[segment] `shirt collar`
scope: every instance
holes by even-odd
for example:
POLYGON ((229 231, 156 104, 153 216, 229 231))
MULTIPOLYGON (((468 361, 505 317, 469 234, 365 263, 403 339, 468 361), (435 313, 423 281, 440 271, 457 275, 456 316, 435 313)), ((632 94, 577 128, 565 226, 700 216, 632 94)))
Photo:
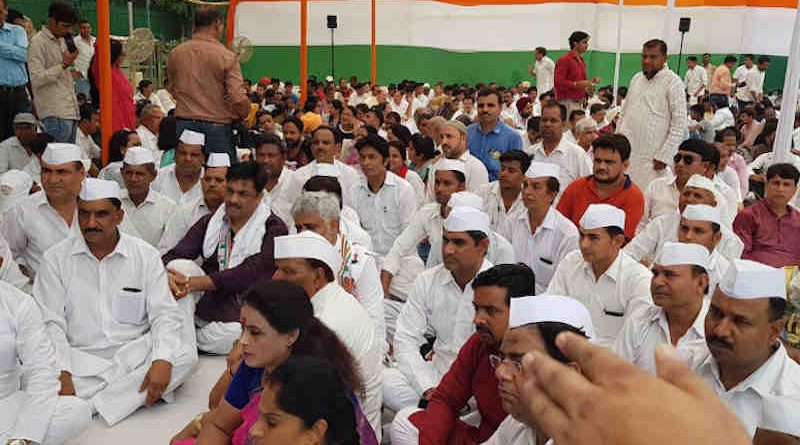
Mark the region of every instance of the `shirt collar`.
MULTIPOLYGON (((117 229, 119 237, 117 244, 112 252, 103 259, 109 258, 116 254, 118 254, 124 257, 129 257, 131 253, 131 248, 129 245, 129 241, 128 236, 117 229)), ((70 254, 85 254, 96 259, 96 258, 87 245, 84 238, 82 235, 76 237, 70 254)))
POLYGON ((334 281, 330 282, 316 292, 310 300, 311 300, 314 315, 317 316, 323 311, 328 303, 336 293, 339 286, 334 279, 334 281))
MULTIPOLYGON (((452 283, 457 286, 457 285, 453 276, 449 269, 446 268, 442 262, 441 267, 442 267, 439 281, 441 285, 447 285, 448 283, 452 283)), ((483 262, 480 268, 478 273, 482 272, 492 267, 492 263, 490 262, 484 257, 483 262)), ((465 290, 469 285, 470 286, 475 277, 465 286, 465 290)))
MULTIPOLYGON (((731 389, 725 392, 729 393, 744 392, 751 389, 762 397, 769 396, 775 383, 780 379, 782 370, 786 367, 789 358, 782 344, 778 341, 777 348, 773 353, 768 360, 763 363, 758 369, 731 389)), ((711 353, 701 366, 706 368, 714 377, 720 388, 724 389, 719 377, 719 366, 711 353)))
POLYGON ((56 41, 58 40, 47 26, 46 25, 41 28, 41 31, 44 35, 46 37, 50 40, 56 41))
MULTIPOLYGON (((693 332, 695 338, 705 338, 705 316, 710 305, 710 300, 703 297, 701 308, 689 329, 685 335, 689 335, 689 331, 693 332)), ((668 329, 669 325, 666 315, 666 311, 662 307, 652 306, 658 310, 653 311, 651 318, 651 322, 662 322, 664 326, 668 329)))
MULTIPOLYGON (((595 281, 599 281, 600 278, 606 276, 616 283, 620 280, 621 270, 624 265, 622 264, 623 260, 624 253, 621 249, 617 255, 615 259, 605 272, 595 281)), ((586 273, 593 278, 595 275, 593 270, 591 264, 584 260, 583 262, 583 266, 586 273)))

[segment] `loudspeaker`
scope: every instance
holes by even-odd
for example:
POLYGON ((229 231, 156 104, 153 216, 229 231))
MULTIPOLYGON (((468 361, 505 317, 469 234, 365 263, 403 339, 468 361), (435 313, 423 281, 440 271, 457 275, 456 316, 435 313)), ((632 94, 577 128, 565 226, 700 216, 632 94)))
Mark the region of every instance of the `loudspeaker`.
POLYGON ((689 32, 690 29, 691 19, 690 17, 682 17, 679 22, 679 26, 678 30, 682 33, 689 32))
POLYGON ((338 26, 337 16, 335 15, 327 15, 327 28, 330 29, 336 29, 338 26))

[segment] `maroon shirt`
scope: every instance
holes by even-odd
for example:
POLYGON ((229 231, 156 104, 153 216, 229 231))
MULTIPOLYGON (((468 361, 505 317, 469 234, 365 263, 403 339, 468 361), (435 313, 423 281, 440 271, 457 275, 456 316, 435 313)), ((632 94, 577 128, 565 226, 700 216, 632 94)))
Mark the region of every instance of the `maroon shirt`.
POLYGON ((744 249, 741 257, 779 268, 800 265, 800 211, 787 205, 788 212, 779 218, 771 211, 764 201, 760 201, 744 209, 737 216, 733 225, 734 233, 744 242, 744 249))
POLYGON ((574 54, 570 51, 560 57, 555 64, 554 83, 554 91, 556 100, 583 100, 586 94, 585 89, 578 87, 574 87, 574 83, 578 81, 587 80, 586 64, 581 56, 574 54))
MULTIPOLYGON (((274 251, 274 238, 288 234, 287 228, 283 221, 271 213, 266 222, 267 229, 262 240, 260 252, 247 258, 238 266, 220 271, 216 253, 209 258, 203 258, 202 269, 214 283, 216 290, 206 292, 196 306, 196 315, 205 321, 231 322, 240 321, 240 307, 239 295, 260 278, 271 278, 275 270, 274 251)), ((213 213, 204 216, 193 225, 181 241, 172 249, 162 256, 162 260, 165 265, 175 259, 186 259, 193 260, 202 256, 204 236, 213 213)))
POLYGON ((419 445, 472 444, 481 443, 489 439, 507 415, 503 409, 498 387, 498 383, 489 360, 489 355, 497 352, 496 348, 492 348, 479 340, 478 334, 473 334, 461 348, 457 357, 433 393, 426 409, 410 416, 410 421, 419 429, 419 445), (459 419, 460 411, 474 395, 482 419, 478 428, 468 425, 459 419))

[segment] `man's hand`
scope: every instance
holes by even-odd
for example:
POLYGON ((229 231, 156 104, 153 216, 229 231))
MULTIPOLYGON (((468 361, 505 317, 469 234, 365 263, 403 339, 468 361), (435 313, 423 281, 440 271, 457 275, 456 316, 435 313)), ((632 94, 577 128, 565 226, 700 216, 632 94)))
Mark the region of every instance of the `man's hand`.
POLYGON ((436 388, 437 387, 432 387, 434 388, 430 388, 427 390, 422 394, 422 398, 428 401, 430 401, 433 394, 436 388))
POLYGON ((390 297, 390 287, 393 276, 391 273, 385 270, 381 270, 380 275, 381 282, 385 299, 390 297))
POLYGON ((171 378, 172 364, 164 360, 156 360, 151 365, 140 387, 139 393, 147 391, 147 395, 145 405, 149 407, 159 400, 169 384, 171 378))
POLYGON ((188 294, 188 278, 182 274, 172 269, 167 269, 168 277, 168 282, 170 290, 175 298, 178 299, 182 298, 188 294))
POLYGON ((568 358, 576 363, 581 372, 576 371, 544 354, 537 352, 527 354, 523 359, 523 373, 519 389, 527 423, 551 436, 558 445, 605 443, 621 445, 645 444, 654 445, 683 443, 742 445, 750 443, 749 435, 735 416, 706 384, 666 345, 656 351, 657 378, 627 362, 607 349, 590 343, 586 338, 570 333, 562 333, 556 339, 557 346, 568 358))
POLYGON ((653 162, 653 167, 656 171, 660 171, 664 170, 667 166, 667 164, 665 163, 654 159, 653 162))
POLYGON ((580 81, 576 81, 575 83, 575 87, 578 88, 586 90, 593 89, 593 84, 588 80, 582 80, 580 81))
POLYGON ((77 50, 74 54, 68 51, 63 53, 62 58, 62 65, 67 67, 72 65, 76 59, 78 54, 77 50))
POLYGON ((76 394, 74 384, 71 378, 71 374, 66 371, 61 371, 59 379, 61 384, 60 390, 58 396, 75 396, 76 394))

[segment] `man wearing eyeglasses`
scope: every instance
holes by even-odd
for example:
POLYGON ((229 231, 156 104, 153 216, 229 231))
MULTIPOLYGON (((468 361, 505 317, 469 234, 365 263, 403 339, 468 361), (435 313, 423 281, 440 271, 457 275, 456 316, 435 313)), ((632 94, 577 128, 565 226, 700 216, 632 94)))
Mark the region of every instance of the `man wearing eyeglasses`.
POLYGON ((535 289, 534 271, 522 264, 501 264, 478 274, 471 284, 474 290, 473 303, 475 310, 474 324, 476 331, 466 342, 448 371, 430 397, 426 409, 406 408, 397 413, 390 436, 394 445, 417 444, 441 444, 448 443, 471 444, 482 443, 491 436, 506 416, 501 403, 501 397, 493 368, 499 361, 499 349, 509 324, 509 306, 511 301, 533 293, 535 289), (462 409, 472 397, 476 399, 481 422, 478 427, 470 426, 459 418, 462 409))

